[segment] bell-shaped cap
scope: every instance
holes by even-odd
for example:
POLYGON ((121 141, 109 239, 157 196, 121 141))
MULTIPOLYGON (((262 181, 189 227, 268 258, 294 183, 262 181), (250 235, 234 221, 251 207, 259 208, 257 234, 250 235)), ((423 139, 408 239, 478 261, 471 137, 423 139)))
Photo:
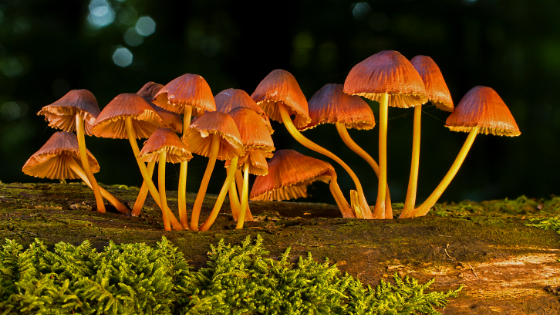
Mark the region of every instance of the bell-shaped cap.
POLYGON ((375 120, 373 112, 368 104, 361 97, 349 95, 343 92, 343 84, 327 84, 317 91, 309 101, 309 112, 311 119, 311 123, 302 130, 313 128, 320 124, 329 123, 343 123, 348 130, 352 128, 368 130, 374 128, 375 124, 375 120))
POLYGON ((446 127, 453 131, 457 131, 470 132, 474 127, 479 127, 479 133, 503 136, 519 136, 521 133, 510 111, 499 95, 491 87, 477 86, 467 92, 454 110, 447 119, 446 123, 446 127))
POLYGON ((56 128, 68 132, 73 132, 76 130, 75 121, 75 115, 79 115, 85 122, 84 127, 86 135, 93 135, 91 130, 96 119, 100 112, 100 109, 95 97, 90 91, 83 89, 76 89, 70 91, 61 98, 53 103, 45 106, 36 114, 45 116, 45 120, 48 121, 50 127, 56 128))
POLYGON ((448 88, 440 69, 430 56, 417 55, 411 59, 411 63, 420 75, 424 83, 428 100, 434 104, 438 109, 451 112, 453 111, 454 105, 448 88))
POLYGON ((164 123, 150 104, 144 100, 141 96, 131 93, 123 93, 115 97, 102 111, 99 115, 93 128, 93 134, 98 137, 107 138, 127 139, 128 137, 125 126, 125 120, 128 115, 132 118, 133 126, 138 139, 147 138, 164 123))
POLYGON ((171 129, 178 133, 182 133, 183 126, 182 119, 180 115, 169 111, 162 108, 152 103, 152 99, 161 88, 163 88, 163 85, 158 83, 152 82, 148 82, 136 93, 147 101, 153 108, 163 121, 164 123, 163 127, 171 129))
POLYGON ((207 111, 216 111, 216 106, 213 95, 209 86, 205 79, 201 75, 187 73, 173 80, 167 84, 157 92, 153 99, 154 104, 165 109, 182 115, 186 106, 193 106, 193 114, 200 116, 207 111))
POLYGON ((396 51, 382 51, 371 56, 354 66, 346 78, 344 85, 344 93, 362 96, 380 102, 382 94, 389 93, 389 101, 388 106, 404 108, 412 107, 423 104, 427 102, 426 92, 422 79, 416 70, 412 65, 403 55, 396 51))
MULTIPOLYGON (((68 156, 74 159, 81 166, 81 160, 79 156, 79 150, 77 137, 74 133, 68 132, 60 131, 53 134, 47 142, 35 153, 29 158, 23 167, 22 171, 26 174, 34 177, 56 179, 62 180, 79 178, 64 160, 63 156, 68 156)), ((99 172, 100 168, 98 162, 88 149, 87 152, 88 162, 93 173, 99 172)))
POLYGON ((216 108, 219 112, 228 113, 232 110, 236 108, 241 107, 249 108, 253 110, 260 115, 262 119, 270 134, 274 132, 271 126, 269 118, 262 108, 258 106, 256 102, 243 90, 230 88, 222 91, 215 96, 216 108))
POLYGON ((298 128, 302 128, 310 122, 307 100, 295 78, 290 72, 281 69, 277 69, 268 74, 259 84, 251 96, 254 101, 259 105, 272 120, 282 122, 281 116, 277 105, 280 103, 285 105, 290 116, 295 114, 294 125, 298 128))
POLYGON ((271 152, 275 150, 274 143, 268 130, 260 118, 260 116, 252 109, 242 107, 238 107, 229 112, 229 114, 233 119, 240 133, 240 138, 245 150, 259 150, 265 152, 271 152))
POLYGON ((314 158, 303 155, 293 150, 278 150, 274 155, 272 159, 268 161, 268 174, 265 176, 257 176, 250 194, 250 200, 276 200, 280 201, 304 197, 307 197, 307 186, 316 181, 321 181, 328 183, 332 177, 330 174, 335 171, 329 163, 314 158))
POLYGON ((179 163, 190 160, 192 156, 187 147, 175 132, 167 128, 160 128, 155 131, 145 143, 139 154, 139 159, 144 162, 155 162, 159 161, 159 155, 162 151, 166 151, 166 161, 172 163, 179 163))
POLYGON ((241 137, 233 118, 227 114, 215 111, 213 112, 207 112, 195 120, 188 128, 182 139, 192 153, 204 156, 209 157, 212 139, 211 135, 218 134, 220 139, 219 149, 217 159, 222 160, 228 160, 240 155, 243 151, 243 146, 241 142, 241 137))

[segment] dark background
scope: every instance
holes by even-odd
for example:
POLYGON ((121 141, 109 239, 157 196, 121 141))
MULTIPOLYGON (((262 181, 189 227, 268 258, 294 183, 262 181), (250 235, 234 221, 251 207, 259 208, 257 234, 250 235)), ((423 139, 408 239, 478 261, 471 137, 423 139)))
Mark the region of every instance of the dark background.
MULTIPOLYGON (((523 135, 513 138, 484 135, 478 136, 463 166, 441 199, 450 201, 513 198, 523 194, 539 198, 558 193, 560 168, 559 163, 560 110, 557 104, 560 79, 560 2, 543 0, 383 1, 351 2, 342 0, 257 2, 208 0, 188 1, 90 0, 0 0, 0 180, 4 182, 46 181, 24 175, 20 170, 27 158, 40 148, 54 132, 37 113, 42 106, 52 103, 71 89, 84 88, 93 92, 102 108, 119 93, 135 92, 147 81, 166 83, 185 73, 198 73, 208 81, 214 94, 231 87, 243 89, 251 94, 259 82, 273 69, 282 68, 294 74, 308 99, 326 83, 342 83, 353 65, 382 50, 397 50, 410 59, 418 54, 431 56, 441 68, 456 105, 467 91, 478 84, 493 87, 509 107, 523 135), (127 50, 134 56, 130 65, 122 67, 115 63, 126 63, 127 50)), ((448 114, 428 105, 424 108, 418 197, 420 202, 432 191, 447 171, 466 138, 466 134, 452 132, 443 126, 448 114)), ((412 110, 390 108, 389 113, 388 175, 393 201, 403 202, 409 175, 412 134, 412 110)), ((86 138, 89 150, 98 158, 102 170, 96 176, 100 183, 140 186, 141 178, 127 140, 86 138)), ((360 177, 371 204, 375 203, 377 180, 369 166, 343 146, 332 124, 304 132, 306 136, 332 150, 350 165, 360 177)), ((305 149, 291 139, 281 124, 273 124, 276 132, 273 136, 277 149, 292 148, 318 158, 326 159, 305 149)), ((188 191, 196 192, 208 159, 197 156, 190 162, 188 191)), ((351 131, 351 135, 377 159, 378 128, 371 131, 351 131)), ((311 189, 315 200, 333 203, 326 184, 315 184, 311 189)), ((209 192, 217 193, 226 174, 219 162, 209 192)), ((169 164, 167 188, 174 189, 178 176, 178 167, 169 164)), ((346 192, 354 186, 344 171, 337 166, 342 189, 346 192)), ((376 116, 378 104, 371 102, 376 116)))

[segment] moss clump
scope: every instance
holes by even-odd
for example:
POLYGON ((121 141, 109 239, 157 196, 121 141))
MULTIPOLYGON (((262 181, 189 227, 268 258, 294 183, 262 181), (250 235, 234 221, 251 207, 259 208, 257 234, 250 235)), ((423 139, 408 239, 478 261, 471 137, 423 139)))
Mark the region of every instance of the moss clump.
POLYGON ((395 284, 382 281, 376 289, 366 288, 357 280, 348 275, 341 275, 335 264, 315 262, 310 255, 306 258, 300 258, 296 265, 289 263, 289 249, 277 260, 262 257, 268 254, 263 248, 261 236, 257 236, 256 241, 248 237, 238 246, 225 245, 223 240, 208 253, 209 259, 207 266, 197 271, 191 270, 183 255, 164 238, 153 248, 142 243, 117 245, 111 242, 102 252, 97 252, 87 240, 77 247, 63 242, 56 245, 53 253, 40 241, 36 239, 25 252, 22 245, 7 239, 0 256, 0 314, 32 313, 37 314, 419 314, 439 314, 434 307, 444 307, 449 297, 456 296, 461 289, 444 293, 439 292, 423 293, 434 281, 422 285, 413 279, 394 276, 395 284))

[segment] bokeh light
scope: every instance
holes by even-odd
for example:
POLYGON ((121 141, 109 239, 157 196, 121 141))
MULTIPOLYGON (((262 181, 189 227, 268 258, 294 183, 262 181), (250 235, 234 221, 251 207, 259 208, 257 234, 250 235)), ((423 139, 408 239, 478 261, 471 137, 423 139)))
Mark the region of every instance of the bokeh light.
POLYGON ((102 28, 111 24, 115 19, 115 12, 109 2, 105 0, 92 0, 89 5, 89 10, 90 12, 87 18, 89 25, 94 28, 102 28))
POLYGON ((126 44, 133 47, 136 47, 142 44, 144 40, 144 37, 140 35, 134 27, 131 27, 124 33, 123 38, 126 44))
POLYGON ((139 18, 136 24, 136 29, 137 33, 143 36, 149 36, 154 33, 156 28, 156 24, 154 20, 150 17, 148 16, 144 16, 139 18))
POLYGON ((23 73, 24 68, 21 62, 16 58, 8 58, 4 63, 2 71, 7 77, 14 77, 19 75, 23 73))
POLYGON ((361 2, 351 5, 353 6, 352 13, 355 19, 358 20, 362 20, 366 18, 367 18, 371 11, 371 9, 370 5, 366 2, 361 2))
POLYGON ((0 115, 3 119, 7 121, 11 121, 17 119, 26 115, 28 107, 24 102, 19 102, 11 101, 5 103, 0 106, 0 115))
POLYGON ((113 54, 112 58, 114 63, 119 66, 122 67, 126 67, 132 64, 133 58, 133 54, 127 48, 123 47, 118 47, 113 54))

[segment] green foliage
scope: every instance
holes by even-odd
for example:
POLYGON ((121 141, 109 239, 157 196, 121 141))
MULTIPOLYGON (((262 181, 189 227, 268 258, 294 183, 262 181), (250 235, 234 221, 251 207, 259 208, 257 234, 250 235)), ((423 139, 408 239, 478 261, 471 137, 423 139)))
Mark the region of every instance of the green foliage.
POLYGON ((448 298, 456 296, 461 288, 445 293, 439 292, 423 293, 434 281, 422 285, 410 278, 401 279, 398 275, 394 275, 394 284, 382 281, 378 288, 364 287, 361 282, 346 274, 342 275, 334 264, 314 262, 310 253, 307 258, 300 257, 297 264, 290 263, 290 248, 277 260, 265 257, 268 253, 263 246, 261 236, 253 240, 249 236, 239 245, 232 246, 220 241, 216 247, 212 246, 206 267, 193 273, 181 253, 164 238, 153 248, 142 243, 117 245, 111 242, 100 254, 86 241, 77 247, 63 242, 56 244, 53 253, 38 239, 26 250, 14 241, 7 240, 0 254, 0 314, 181 314, 409 314, 439 314, 435 308, 444 307, 448 298))

